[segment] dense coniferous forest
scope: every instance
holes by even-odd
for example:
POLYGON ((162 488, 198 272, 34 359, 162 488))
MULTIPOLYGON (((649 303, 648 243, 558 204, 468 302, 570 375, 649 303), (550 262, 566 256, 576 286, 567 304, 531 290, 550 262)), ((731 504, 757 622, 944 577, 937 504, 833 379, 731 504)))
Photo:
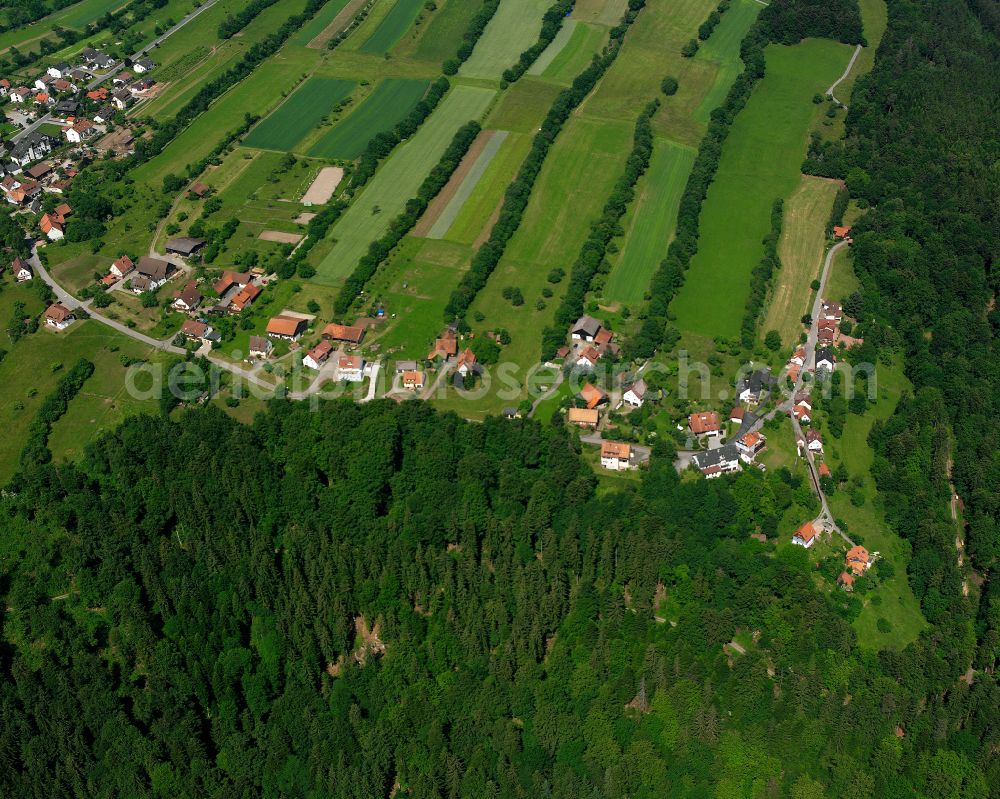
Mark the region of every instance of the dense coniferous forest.
MULTIPOLYGON (((872 431, 873 471, 891 523, 914 546, 909 578, 930 626, 903 652, 859 649, 852 626, 860 598, 819 591, 806 551, 777 554, 750 534, 772 534, 789 504, 809 505, 810 487, 783 469, 710 481, 679 476, 667 459, 655 459, 632 490, 600 488, 572 430, 529 420, 466 422, 418 403, 327 403, 317 410, 277 399, 248 427, 211 408, 131 419, 90 447, 79 465, 48 463, 41 426, 20 472, 0 498, 0 795, 16 797, 470 797, 690 797, 999 799, 1000 693, 993 673, 1000 644, 998 406, 996 263, 1000 243, 999 46, 995 12, 985 2, 889 0, 889 23, 874 69, 853 92, 844 144, 812 147, 807 166, 845 178, 852 195, 870 209, 855 226, 854 259, 863 290, 853 302, 866 326, 865 344, 852 357, 876 362, 881 349, 903 347, 915 393, 872 431), (948 512, 949 474, 965 504, 967 553, 977 579, 965 596, 948 512)), ((75 387, 69 380, 47 405, 46 425, 75 387)))

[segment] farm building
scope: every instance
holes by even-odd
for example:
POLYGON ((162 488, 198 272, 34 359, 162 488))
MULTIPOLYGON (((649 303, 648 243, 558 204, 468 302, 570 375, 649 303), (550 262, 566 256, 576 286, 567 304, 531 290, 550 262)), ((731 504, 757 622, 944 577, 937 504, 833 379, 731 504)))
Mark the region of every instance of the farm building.
POLYGON ((293 341, 297 340, 302 334, 307 326, 306 320, 301 318, 279 315, 269 320, 266 330, 268 337, 277 338, 293 341))
POLYGON ((174 254, 187 257, 195 253, 205 246, 205 240, 200 238, 190 237, 180 237, 167 240, 165 247, 167 253, 174 254))

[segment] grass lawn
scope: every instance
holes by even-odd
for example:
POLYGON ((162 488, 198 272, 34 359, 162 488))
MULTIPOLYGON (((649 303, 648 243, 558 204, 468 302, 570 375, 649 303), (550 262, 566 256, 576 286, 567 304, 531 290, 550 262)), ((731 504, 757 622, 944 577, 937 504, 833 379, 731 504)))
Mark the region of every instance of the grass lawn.
POLYGON ((571 382, 568 380, 564 380, 553 394, 540 402, 536 408, 532 417, 544 425, 550 422, 554 414, 558 412, 564 399, 571 395, 571 382))
POLYGON ((826 292, 827 297, 839 302, 860 288, 860 284, 854 272, 853 261, 849 248, 840 249, 834 256, 827 281, 826 292))
POLYGON ((435 63, 440 63, 454 56, 472 19, 479 10, 479 5, 467 0, 448 0, 440 4, 420 37, 413 40, 404 41, 397 46, 395 53, 435 63))
POLYGON ((579 0, 575 4, 571 15, 572 19, 598 24, 610 27, 617 25, 627 7, 627 0, 579 0))
POLYGON ((548 80, 564 85, 570 85, 577 75, 585 69, 594 55, 599 53, 607 38, 607 32, 605 28, 571 20, 564 24, 563 31, 570 29, 569 23, 573 22, 571 35, 547 62, 543 62, 550 50, 559 44, 557 37, 527 74, 538 75, 548 80), (544 63, 544 69, 540 72, 535 70, 544 63))
POLYGON ((802 175, 798 186, 784 204, 782 233, 779 242, 779 256, 781 268, 774 277, 765 320, 761 330, 762 337, 769 330, 778 330, 785 348, 797 342, 803 329, 800 317, 808 312, 812 295, 811 282, 819 277, 825 252, 826 238, 825 229, 838 188, 837 181, 802 175))
POLYGON ((586 38, 586 26, 581 25, 577 20, 565 20, 554 38, 528 69, 526 75, 541 76, 553 62, 573 40, 577 40, 573 47, 578 47, 581 39, 586 38), (576 36, 578 27, 582 36, 576 36))
POLYGON ((851 50, 845 45, 827 40, 808 40, 791 47, 770 45, 766 50, 767 75, 757 83, 747 104, 734 121, 700 216, 699 248, 687 272, 685 282, 672 305, 679 329, 709 336, 733 337, 738 334, 748 292, 750 274, 764 253, 763 239, 769 230, 771 207, 775 199, 788 197, 799 183, 799 168, 806 149, 808 129, 815 108, 810 98, 830 83, 842 70, 851 50))
POLYGON ((339 103, 348 97, 356 86, 356 82, 339 79, 313 77, 304 82, 290 95, 288 99, 252 130, 243 141, 246 146, 285 151, 289 151, 339 103))
POLYGON ((608 301, 634 304, 642 301, 652 276, 664 256, 675 231, 680 200, 695 157, 695 151, 663 139, 656 139, 649 167, 637 186, 637 196, 626 215, 623 223, 627 232, 618 257, 611 256, 613 265, 603 292, 608 301))
POLYGON ((396 2, 371 36, 358 48, 360 52, 376 54, 380 55, 388 52, 410 27, 419 13, 423 5, 423 0, 396 0, 396 2))
POLYGON ((429 84, 426 80, 392 78, 381 81, 373 92, 350 114, 319 139, 308 151, 311 156, 335 159, 354 159, 361 155, 369 140, 379 133, 390 130, 410 113, 426 92, 429 84))
POLYGON ((329 25, 347 4, 348 0, 328 0, 316 15, 289 39, 290 44, 305 47, 329 25))
POLYGON ((458 85, 454 87, 411 139, 395 150, 330 232, 335 244, 319 265, 316 280, 321 283, 341 282, 354 268, 372 241, 384 234, 392 220, 400 213, 444 152, 457 130, 468 121, 481 118, 496 94, 493 90, 458 85))
POLYGON ((701 44, 694 60, 708 62, 716 65, 718 69, 707 93, 694 111, 694 116, 703 126, 708 124, 711 112, 722 104, 729 90, 743 66, 740 57, 740 50, 742 41, 763 6, 753 0, 735 0, 709 39, 701 44))
POLYGON ((486 127, 524 133, 534 133, 540 126, 561 88, 548 82, 524 76, 505 92, 487 119, 486 127))
POLYGON ((530 137, 524 134, 509 133, 473 191, 463 205, 443 238, 471 245, 479 238, 487 233, 491 217, 498 208, 505 192, 528 151, 531 143, 530 137))
POLYGON ((82 30, 87 23, 99 18, 109 11, 113 11, 127 4, 127 0, 81 0, 76 3, 46 16, 32 25, 19 27, 0 34, 0 52, 5 51, 11 47, 17 47, 22 53, 36 48, 26 46, 34 43, 52 32, 54 28, 59 27, 82 30))
POLYGON ((500 5, 479 39, 471 56, 460 68, 459 74, 468 77, 499 80, 503 72, 517 61, 520 54, 536 42, 541 29, 542 17, 551 4, 548 0, 504 0, 500 5))

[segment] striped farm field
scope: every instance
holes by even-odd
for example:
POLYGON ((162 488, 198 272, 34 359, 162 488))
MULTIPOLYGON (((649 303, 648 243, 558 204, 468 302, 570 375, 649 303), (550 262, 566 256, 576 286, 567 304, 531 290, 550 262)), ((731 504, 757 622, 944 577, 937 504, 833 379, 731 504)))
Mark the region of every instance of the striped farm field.
POLYGON ((377 134, 391 129, 413 109, 423 96, 430 83, 425 80, 390 78, 380 82, 372 93, 349 115, 337 124, 310 149, 309 155, 334 159, 353 159, 360 156, 368 142, 377 134))
POLYGON ((658 138, 654 143, 653 153, 648 170, 637 185, 637 199, 624 220, 626 227, 625 242, 608 278, 604 292, 606 300, 628 304, 641 303, 651 279, 674 236, 680 200, 695 157, 695 150, 658 138))
POLYGON ((455 176, 461 178, 449 199, 442 191, 442 199, 448 199, 427 234, 429 238, 439 239, 443 238, 480 181, 508 135, 507 131, 491 131, 483 148, 465 173, 460 175, 461 167, 455 176))
POLYGON ((599 52, 607 34, 604 28, 570 20, 564 23, 564 28, 529 71, 530 75, 538 75, 546 79, 565 85, 571 84, 573 80, 587 65, 593 56, 599 52), (550 50, 558 44, 560 37, 567 28, 571 33, 558 49, 550 54, 550 50))
POLYGON ((810 98, 823 90, 842 72, 852 53, 848 46, 828 40, 809 39, 793 46, 769 46, 766 51, 766 75, 755 87, 744 109, 737 115, 723 147, 719 166, 700 213, 698 250, 688 268, 685 281, 671 307, 680 331, 711 337, 732 337, 738 334, 749 289, 750 275, 764 253, 763 239, 770 229, 771 208, 775 199, 789 197, 799 184, 800 166, 806 150, 808 132, 815 108, 810 98))
POLYGON ((513 65, 521 53, 536 42, 541 28, 542 18, 550 4, 549 0, 504 0, 486 27, 471 56, 461 67, 459 74, 468 77, 499 80, 504 70, 513 65))
POLYGON ((351 273, 372 242, 382 236, 439 160, 458 129, 468 121, 480 119, 496 93, 490 89, 458 85, 452 89, 411 139, 395 150, 331 231, 330 235, 336 243, 317 267, 316 281, 322 283, 338 283, 351 273))
POLYGON ((360 46, 359 51, 365 53, 381 55, 389 51, 411 26, 422 8, 424 0, 398 0, 370 37, 360 46))
POLYGON ((742 41, 759 12, 763 7, 754 0, 734 0, 730 8, 725 14, 710 38, 702 43, 694 60, 710 62, 717 65, 718 69, 710 89, 694 112, 695 118, 703 124, 707 124, 712 111, 721 105, 742 67, 740 52, 742 41))
POLYGON ((355 81, 315 77, 307 80, 281 105, 251 131, 243 141, 246 146, 262 149, 289 151, 323 120, 325 116, 340 102, 348 97, 357 85, 355 81))

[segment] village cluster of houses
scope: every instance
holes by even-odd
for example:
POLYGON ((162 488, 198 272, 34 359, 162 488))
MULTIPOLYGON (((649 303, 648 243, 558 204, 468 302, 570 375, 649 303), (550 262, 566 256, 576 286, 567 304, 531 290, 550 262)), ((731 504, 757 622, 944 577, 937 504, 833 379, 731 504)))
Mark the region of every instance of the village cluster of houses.
MULTIPOLYGON (((303 366, 319 371, 328 364, 332 356, 339 351, 338 345, 359 346, 367 329, 362 324, 353 326, 330 323, 321 332, 321 340, 306 353, 302 361, 303 366)), ((297 342, 308 328, 309 317, 285 312, 270 319, 266 328, 266 336, 250 336, 249 355, 252 359, 266 360, 273 351, 272 339, 297 342)), ((360 354, 343 353, 337 356, 337 381, 362 382, 364 378, 366 362, 360 354)))
MULTIPOLYGON (((570 327, 569 334, 570 340, 576 344, 577 351, 573 355, 575 367, 589 371, 595 368, 599 360, 609 354, 616 356, 620 355, 620 347, 614 340, 614 333, 603 327, 598 320, 588 315, 583 315, 570 327)), ((564 359, 574 353, 574 348, 565 345, 556 352, 557 358, 564 359)))
MULTIPOLYGON (((869 553, 865 547, 860 545, 853 545, 845 555, 845 567, 838 577, 837 582, 845 591, 853 591, 856 578, 865 574, 872 565, 879 553, 869 553)), ((793 534, 792 543, 807 549, 812 547, 819 539, 820 532, 812 522, 805 522, 793 534)))

